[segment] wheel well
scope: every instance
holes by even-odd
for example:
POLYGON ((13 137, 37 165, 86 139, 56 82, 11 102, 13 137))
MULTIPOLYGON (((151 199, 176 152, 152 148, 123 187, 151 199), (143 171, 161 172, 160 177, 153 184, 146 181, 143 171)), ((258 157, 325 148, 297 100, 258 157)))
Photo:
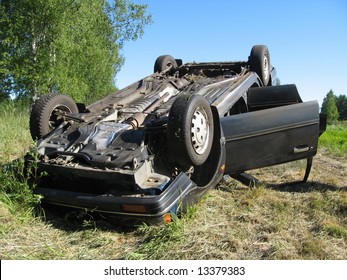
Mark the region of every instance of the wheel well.
POLYGON ((232 115, 244 113, 248 112, 248 107, 247 107, 245 99, 242 96, 232 107, 226 114, 227 115, 232 115))

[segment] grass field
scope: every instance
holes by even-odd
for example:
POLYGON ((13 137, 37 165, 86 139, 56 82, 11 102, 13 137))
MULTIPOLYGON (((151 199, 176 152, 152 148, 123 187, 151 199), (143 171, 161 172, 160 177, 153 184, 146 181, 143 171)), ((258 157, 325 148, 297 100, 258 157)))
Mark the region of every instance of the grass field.
POLYGON ((347 121, 342 122, 336 123, 327 127, 327 131, 320 137, 319 144, 323 147, 327 148, 330 153, 339 156, 346 156, 347 152, 347 121))
POLYGON ((198 203, 190 208, 187 215, 167 225, 148 226, 144 225, 134 229, 112 225, 103 219, 81 212, 59 213, 55 211, 40 209, 39 204, 39 197, 34 196, 23 174, 21 161, 12 162, 18 158, 22 158, 32 143, 28 129, 29 109, 25 104, 0 103, 0 259, 195 259, 347 259, 347 150, 346 145, 347 123, 340 123, 329 127, 326 133, 320 138, 320 147, 313 164, 312 171, 308 183, 288 184, 303 177, 305 163, 301 161, 259 170, 255 170, 250 173, 265 183, 261 186, 254 188, 246 187, 226 175, 224 181, 209 193, 198 203))

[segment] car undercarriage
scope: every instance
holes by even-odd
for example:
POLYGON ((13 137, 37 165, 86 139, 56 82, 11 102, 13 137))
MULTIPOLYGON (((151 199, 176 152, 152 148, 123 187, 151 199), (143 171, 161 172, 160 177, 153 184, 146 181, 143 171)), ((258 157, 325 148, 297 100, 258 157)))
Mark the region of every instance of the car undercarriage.
POLYGON ((186 63, 167 55, 158 57, 154 66, 154 73, 88 106, 76 104, 69 96, 53 93, 41 97, 34 105, 30 121, 30 127, 33 138, 38 140, 36 162, 40 173, 45 175, 38 178, 36 192, 43 195, 44 201, 52 204, 100 212, 109 216, 125 220, 137 219, 143 221, 161 219, 164 215, 181 213, 221 180, 224 174, 230 174, 236 178, 248 170, 301 159, 309 159, 304 181, 308 177, 313 157, 317 150, 318 137, 325 129, 324 116, 320 115, 317 101, 303 102, 294 85, 276 86, 276 69, 271 64, 267 47, 262 45, 253 46, 249 60, 236 62, 186 63))

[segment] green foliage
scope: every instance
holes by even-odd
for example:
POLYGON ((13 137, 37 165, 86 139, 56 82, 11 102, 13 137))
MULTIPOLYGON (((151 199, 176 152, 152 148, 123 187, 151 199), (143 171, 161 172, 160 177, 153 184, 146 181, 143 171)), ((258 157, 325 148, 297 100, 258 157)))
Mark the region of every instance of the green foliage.
POLYGON ((327 115, 328 119, 328 123, 331 124, 336 121, 338 120, 343 121, 343 120, 347 120, 347 96, 345 95, 341 95, 337 96, 332 92, 334 91, 330 90, 324 99, 322 105, 321 112, 327 115))
POLYGON ((12 162, 8 164, 1 166, 0 171, 0 201, 5 204, 8 205, 12 212, 19 212, 23 210, 27 213, 32 213, 37 208, 40 201, 40 196, 33 194, 30 179, 33 174, 26 169, 23 158, 12 162))
POLYGON ((54 7, 58 6, 51 0, 46 1, 40 0, 35 1, 25 0, 1 0, 1 7, 0 36, 1 42, 1 76, 0 80, 2 80, 1 91, 10 94, 29 96, 36 93, 47 91, 49 86, 48 80, 51 78, 51 72, 49 55, 54 37, 57 16, 54 11, 54 7))
POLYGON ((339 114, 339 120, 347 120, 347 96, 345 95, 339 95, 337 98, 336 104, 339 114))
POLYGON ((143 34, 145 25, 151 23, 151 16, 146 13, 147 6, 133 3, 127 0, 86 0, 82 1, 66 0, 57 1, 53 0, 1 0, 0 5, 0 99, 12 95, 29 97, 46 93, 50 91, 58 91, 68 94, 78 101, 89 103, 115 90, 114 79, 115 75, 122 65, 124 60, 121 54, 121 49, 126 40, 135 40, 143 34))
POLYGON ((329 124, 330 124, 338 120, 339 116, 339 113, 336 104, 336 97, 333 92, 331 89, 323 100, 322 106, 321 108, 321 112, 327 115, 327 120, 329 124))
MULTIPOLYGON (((29 184, 29 179, 33 174, 27 171, 23 158, 24 155, 32 144, 28 127, 29 105, 25 100, 16 100, 14 101, 8 100, 0 103, 0 180, 0 214, 3 218, 8 219, 14 215, 21 220, 27 219, 37 213, 40 197, 33 194, 31 184, 29 184), (8 214, 3 215, 3 210, 8 214)), ((33 166, 33 171, 37 169, 33 166)), ((3 229, 0 225, 0 231, 3 229)))
POLYGON ((347 154, 347 122, 337 122, 337 123, 330 125, 328 125, 327 130, 320 136, 319 141, 319 147, 323 147, 329 150, 329 152, 335 155, 340 156, 346 156, 347 154))
POLYGON ((113 33, 112 26, 99 1, 87 0, 74 5, 69 6, 64 14, 60 17, 59 36, 55 42, 55 46, 53 76, 56 81, 56 90, 60 92, 66 93, 73 97, 76 101, 89 103, 113 90, 113 80, 116 68, 122 64, 122 60, 118 53, 118 45, 114 44, 112 38, 113 33))

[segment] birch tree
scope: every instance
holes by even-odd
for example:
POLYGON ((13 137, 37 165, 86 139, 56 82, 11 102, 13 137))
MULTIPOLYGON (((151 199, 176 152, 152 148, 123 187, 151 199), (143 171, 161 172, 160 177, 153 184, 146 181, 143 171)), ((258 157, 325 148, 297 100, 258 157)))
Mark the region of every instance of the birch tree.
POLYGON ((0 0, 0 99, 8 96, 27 97, 44 94, 51 91, 58 91, 72 96, 76 101, 89 103, 115 90, 114 79, 124 61, 121 51, 125 41, 137 39, 143 35, 145 26, 151 23, 151 17, 147 12, 147 5, 136 4, 129 0, 58 0, 0 0))

